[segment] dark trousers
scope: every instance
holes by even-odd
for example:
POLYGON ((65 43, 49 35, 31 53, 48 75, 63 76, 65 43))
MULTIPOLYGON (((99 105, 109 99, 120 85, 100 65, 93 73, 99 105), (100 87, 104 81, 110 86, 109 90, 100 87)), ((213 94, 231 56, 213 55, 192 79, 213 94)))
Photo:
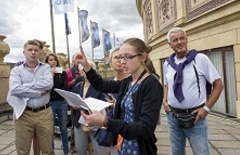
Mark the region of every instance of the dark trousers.
POLYGON ((74 121, 73 110, 74 109, 70 108, 71 110, 71 119, 72 125, 71 129, 70 142, 70 150, 72 151, 76 150, 75 147, 74 133, 74 123, 73 125, 74 121))

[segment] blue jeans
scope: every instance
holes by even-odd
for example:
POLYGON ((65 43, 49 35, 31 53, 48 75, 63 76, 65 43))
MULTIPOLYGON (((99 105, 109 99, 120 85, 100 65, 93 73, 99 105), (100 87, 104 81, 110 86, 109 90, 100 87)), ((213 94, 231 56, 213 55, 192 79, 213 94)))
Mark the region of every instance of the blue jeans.
POLYGON ((186 145, 186 138, 187 138, 190 144, 192 151, 194 155, 209 155, 208 136, 208 130, 207 123, 206 119, 203 119, 198 122, 194 127, 186 129, 180 128, 177 123, 177 122, 174 117, 173 112, 169 112, 167 115, 169 132, 170 139, 171 153, 173 155, 185 155, 186 153, 185 149, 186 145))
POLYGON ((58 118, 58 122, 60 130, 61 137, 63 149, 64 154, 68 154, 69 152, 68 138, 67 127, 67 121, 68 113, 67 115, 68 106, 67 102, 64 100, 62 101, 54 101, 50 102, 50 105, 53 112, 53 119, 54 117, 53 126, 55 123, 56 117, 58 118))

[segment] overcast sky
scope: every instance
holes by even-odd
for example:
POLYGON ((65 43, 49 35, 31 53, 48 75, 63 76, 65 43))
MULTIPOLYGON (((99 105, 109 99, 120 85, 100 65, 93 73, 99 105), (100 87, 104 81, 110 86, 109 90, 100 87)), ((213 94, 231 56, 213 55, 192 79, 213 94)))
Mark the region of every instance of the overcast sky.
MULTIPOLYGON (((36 38, 47 42, 50 46, 50 50, 52 50, 52 42, 50 18, 49 0, 0 0, 1 11, 0 22, 0 35, 4 35, 7 37, 4 41, 10 45, 10 54, 5 57, 5 62, 15 62, 25 59, 22 53, 23 49, 23 45, 27 40, 36 38)), ((121 42, 127 38, 132 37, 138 37, 143 39, 143 30, 142 21, 137 11, 135 0, 75 0, 75 12, 68 13, 70 27, 72 32, 69 36, 70 57, 79 50, 79 35, 78 28, 77 5, 82 9, 88 10, 88 28, 90 24, 90 20, 97 22, 100 30, 99 34, 101 39, 102 31, 101 33, 102 28, 108 30, 111 34, 113 40, 113 32, 121 42)), ((58 14, 54 16, 55 44, 57 53, 61 52, 67 54, 65 31, 64 14, 58 14)), ((94 48, 94 58, 103 58, 103 48, 101 43, 99 47, 94 48)), ((87 55, 91 56, 92 54, 90 39, 83 43, 83 47, 87 55)))

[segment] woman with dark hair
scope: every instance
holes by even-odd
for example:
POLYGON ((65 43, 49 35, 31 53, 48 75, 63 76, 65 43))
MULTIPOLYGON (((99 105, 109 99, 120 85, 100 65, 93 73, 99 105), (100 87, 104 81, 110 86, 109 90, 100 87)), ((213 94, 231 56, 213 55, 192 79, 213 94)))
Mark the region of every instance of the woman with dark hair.
POLYGON ((53 120, 53 125, 55 124, 55 120, 58 119, 58 120, 60 131, 61 136, 62 144, 64 155, 67 155, 69 152, 68 138, 67 127, 67 115, 68 105, 64 98, 63 98, 53 89, 56 88, 66 90, 67 88, 67 81, 66 72, 64 71, 62 71, 57 55, 56 55, 53 53, 49 53, 46 58, 45 62, 49 64, 51 66, 52 70, 53 77, 54 81, 54 85, 51 91, 50 98, 50 105, 52 109, 53 113, 53 117, 54 121, 53 120))

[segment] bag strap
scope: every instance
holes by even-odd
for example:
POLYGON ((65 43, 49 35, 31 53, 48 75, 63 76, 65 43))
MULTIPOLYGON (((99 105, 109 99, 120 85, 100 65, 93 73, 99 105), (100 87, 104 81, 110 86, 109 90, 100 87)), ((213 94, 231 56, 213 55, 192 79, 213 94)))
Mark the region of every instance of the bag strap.
POLYGON ((201 93, 200 86, 200 85, 198 73, 195 65, 193 65, 194 70, 197 81, 198 90, 199 94, 199 98, 201 93))

